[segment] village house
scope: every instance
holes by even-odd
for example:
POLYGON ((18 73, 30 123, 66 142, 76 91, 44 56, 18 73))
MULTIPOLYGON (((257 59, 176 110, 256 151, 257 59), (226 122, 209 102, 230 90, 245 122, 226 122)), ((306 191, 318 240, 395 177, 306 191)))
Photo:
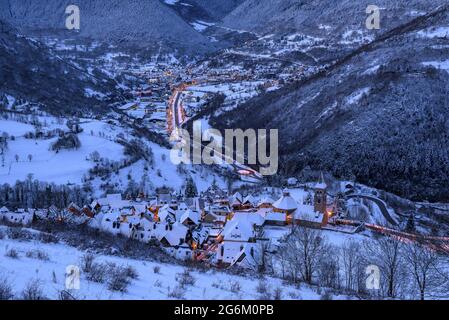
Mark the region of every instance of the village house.
POLYGON ((238 192, 236 192, 232 197, 231 202, 231 206, 233 210, 243 210, 253 208, 256 204, 256 202, 254 198, 250 195, 244 197, 238 192))
POLYGON ((157 195, 157 205, 158 207, 162 207, 166 205, 171 205, 172 203, 172 196, 169 189, 160 189, 157 195))
POLYGON ((181 217, 180 215, 179 222, 182 224, 188 227, 195 226, 199 225, 201 216, 200 215, 197 211, 194 211, 189 209, 183 213, 181 217))
POLYGON ((133 235, 133 238, 141 242, 148 243, 156 238, 153 235, 153 231, 155 223, 152 219, 151 216, 145 214, 141 214, 139 222, 135 225, 135 231, 133 235))
POLYGON ((200 225, 194 229, 191 234, 190 245, 193 250, 195 250, 199 248, 202 248, 207 242, 209 238, 210 230, 211 229, 203 226, 204 225, 200 225))
POLYGON ((239 219, 237 220, 228 222, 225 227, 222 233, 222 237, 223 241, 219 244, 216 259, 217 264, 221 265, 230 266, 237 264, 239 265, 252 264, 255 256, 255 250, 257 250, 256 237, 256 231, 253 224, 245 219, 239 219))
POLYGON ((157 217, 157 221, 159 222, 172 223, 176 222, 177 218, 176 217, 176 211, 173 209, 167 204, 166 204, 158 210, 157 217))
POLYGON ((209 226, 214 227, 222 227, 225 225, 231 214, 231 210, 228 206, 210 205, 205 207, 203 211, 202 218, 203 223, 204 223, 209 226))
POLYGON ((315 184, 314 189, 313 204, 310 196, 299 202, 292 198, 288 190, 284 190, 283 195, 280 199, 273 204, 274 212, 280 213, 284 213, 287 215, 286 220, 288 224, 296 224, 314 228, 320 228, 327 225, 331 214, 327 211, 327 186, 322 176, 319 182, 315 184))
POLYGON ((281 198, 272 204, 274 212, 277 212, 284 213, 289 216, 293 214, 296 210, 298 206, 297 202, 291 197, 289 190, 285 189, 281 198))
POLYGON ((189 229, 185 226, 178 222, 171 224, 165 224, 165 232, 160 236, 159 240, 163 246, 168 247, 173 247, 180 246, 184 245, 185 247, 189 247, 186 240, 189 229))
POLYGON ((259 201, 259 202, 257 206, 259 208, 273 208, 273 204, 274 202, 270 197, 266 197, 259 201))
POLYGON ((5 207, 0 208, 0 216, 1 220, 14 224, 20 225, 23 226, 27 226, 31 224, 33 222, 34 218, 34 213, 35 211, 31 209, 26 210, 24 209, 19 209, 14 212, 10 211, 5 207))

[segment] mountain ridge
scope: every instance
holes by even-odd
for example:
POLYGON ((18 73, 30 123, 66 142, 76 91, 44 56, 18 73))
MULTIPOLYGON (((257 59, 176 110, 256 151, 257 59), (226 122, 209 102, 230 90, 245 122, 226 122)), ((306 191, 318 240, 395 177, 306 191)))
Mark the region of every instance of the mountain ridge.
POLYGON ((279 90, 256 97, 233 111, 212 117, 211 124, 216 127, 263 128, 279 128, 282 171, 283 175, 297 175, 309 167, 329 171, 341 178, 352 179, 388 190, 411 199, 448 200, 449 187, 446 182, 449 178, 447 148, 449 131, 449 117, 447 95, 449 84, 449 75, 447 71, 433 67, 432 62, 449 55, 448 48, 443 46, 445 39, 436 39, 425 36, 427 28, 448 25, 447 14, 449 10, 446 6, 433 11, 426 17, 418 17, 407 23, 396 27, 378 36, 377 40, 358 49, 310 77, 279 90), (243 115, 253 114, 250 120, 243 115))
POLYGON ((55 113, 60 113, 64 110, 69 113, 85 110, 94 110, 99 111, 107 107, 108 103, 114 100, 111 92, 117 92, 114 82, 99 73, 95 75, 87 73, 68 62, 54 55, 42 44, 17 35, 17 30, 0 19, 0 71, 1 92, 27 101, 41 104, 49 108, 55 113))
POLYGON ((0 4, 0 18, 17 28, 24 34, 30 35, 41 34, 59 34, 65 37, 73 37, 77 36, 116 42, 120 43, 130 41, 136 46, 157 47, 162 43, 167 47, 192 54, 209 52, 217 46, 207 38, 195 30, 185 21, 172 10, 158 0, 130 0, 125 2, 116 0, 79 0, 77 4, 80 10, 81 29, 77 32, 65 29, 66 7, 73 3, 68 0, 51 0, 44 3, 36 0, 20 1, 2 0, 0 4))

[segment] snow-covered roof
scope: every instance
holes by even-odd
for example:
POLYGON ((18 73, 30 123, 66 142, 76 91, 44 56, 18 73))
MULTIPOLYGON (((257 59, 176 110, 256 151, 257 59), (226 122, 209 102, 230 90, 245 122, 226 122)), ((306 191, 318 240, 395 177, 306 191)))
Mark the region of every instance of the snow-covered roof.
POLYGON ((133 206, 135 209, 136 213, 141 214, 141 213, 145 213, 147 210, 147 203, 144 203, 140 204, 134 204, 133 206))
POLYGON ((214 213, 218 212, 223 212, 230 213, 231 211, 229 207, 227 206, 214 205, 210 205, 210 206, 205 207, 205 211, 208 212, 216 214, 214 213))
POLYGON ((232 220, 226 224, 224 229, 222 233, 225 241, 242 241, 246 242, 247 241, 254 236, 254 230, 252 224, 247 221, 243 220, 232 220))
POLYGON ((318 189, 325 189, 327 188, 327 184, 323 182, 318 182, 320 183, 315 184, 315 188, 318 189))
POLYGON ((259 205, 267 204, 271 204, 269 205, 273 204, 274 200, 270 197, 266 196, 268 197, 263 198, 259 203, 258 205, 261 206, 259 205))
MULTIPOLYGON (((109 211, 109 212, 103 215, 103 221, 105 222, 109 222, 107 221, 113 222, 119 220, 121 220, 121 214, 119 212, 113 211, 109 211)), ((99 214, 98 216, 100 216, 99 214)))
POLYGON ((321 212, 315 211, 315 210, 313 205, 299 205, 297 210, 296 210, 294 214, 294 218, 298 220, 320 223, 323 221, 323 215, 321 212))
POLYGON ((286 221, 286 213, 276 212, 271 211, 266 214, 265 219, 267 221, 277 221, 281 222, 286 221))
POLYGON ((175 211, 167 205, 165 205, 159 209, 158 216, 160 220, 161 221, 162 221, 166 220, 168 216, 176 217, 175 211))
POLYGON ((200 220, 200 215, 197 211, 193 211, 189 209, 190 210, 185 211, 182 216, 181 216, 179 221, 180 223, 184 223, 187 219, 189 219, 196 224, 198 224, 200 220))
POLYGON ((206 228, 201 226, 192 231, 192 238, 199 244, 203 244, 207 239, 209 235, 209 228, 206 228))
POLYGON ((108 194, 105 198, 101 198, 97 200, 97 203, 101 206, 109 206, 110 208, 117 209, 121 209, 126 207, 130 207, 131 205, 129 201, 123 200, 121 194, 108 194))
POLYGON ((91 208, 95 208, 97 205, 101 206, 101 205, 98 200, 94 200, 93 202, 92 200, 91 206, 90 204, 91 208))
POLYGON ((233 202, 237 201, 241 203, 243 202, 243 196, 238 192, 237 192, 232 196, 233 202))
POLYGON ((255 203, 255 202, 254 198, 250 195, 246 196, 248 197, 245 197, 242 203, 245 204, 251 204, 251 205, 255 203))
POLYGON ((136 215, 132 215, 134 216, 128 216, 127 218, 127 222, 132 224, 135 225, 139 224, 141 220, 141 217, 136 215))
POLYGON ((321 174, 320 179, 318 183, 315 184, 315 188, 318 189, 325 189, 327 188, 327 184, 325 182, 324 177, 322 172, 321 174))
POLYGON ((0 209, 0 213, 5 213, 9 212, 9 209, 4 206, 1 208, 0 209))
POLYGON ((254 225, 261 226, 263 225, 265 220, 264 217, 259 214, 255 213, 240 212, 236 212, 233 217, 231 221, 244 221, 249 222, 249 223, 254 225))
POLYGON ((289 211, 294 210, 298 208, 298 205, 296 201, 291 197, 289 192, 288 190, 284 190, 283 195, 281 198, 274 203, 273 202, 273 207, 280 210, 284 210, 289 211))
POLYGON ((223 229, 219 228, 208 228, 208 232, 209 236, 216 237, 220 235, 222 233, 223 229))
POLYGON ((257 244, 253 243, 231 242, 226 242, 222 244, 223 248, 223 252, 222 261, 231 265, 237 264, 243 266, 253 267, 255 265, 253 256, 252 258, 251 252, 257 250, 257 244))
POLYGON ((175 223, 171 225, 171 229, 167 230, 165 234, 161 239, 164 237, 171 246, 175 246, 180 244, 181 240, 185 240, 187 234, 188 228, 177 221, 176 223, 175 223))
POLYGON ((226 220, 226 216, 223 216, 215 214, 211 212, 207 212, 203 219, 204 222, 213 222, 211 223, 219 222, 224 223, 226 220))

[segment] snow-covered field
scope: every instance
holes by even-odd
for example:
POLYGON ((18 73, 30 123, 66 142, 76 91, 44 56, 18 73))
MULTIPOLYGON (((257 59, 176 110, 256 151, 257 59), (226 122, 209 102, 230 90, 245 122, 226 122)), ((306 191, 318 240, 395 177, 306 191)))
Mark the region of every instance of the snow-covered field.
MULTIPOLYGON (((65 275, 67 266, 73 265, 80 266, 80 260, 85 253, 72 247, 62 244, 47 244, 36 241, 23 241, 4 239, 0 241, 0 276, 6 277, 11 283, 17 297, 28 282, 38 279, 42 286, 44 295, 51 299, 57 299, 60 291, 65 289, 65 275), (48 254, 49 260, 47 261, 27 257, 26 253, 36 248, 48 254), (18 254, 18 258, 11 258, 4 255, 9 249, 14 249, 18 254)), ((132 281, 125 293, 109 291, 107 285, 92 282, 87 280, 85 275, 81 274, 79 290, 74 290, 73 294, 80 299, 137 299, 156 300, 169 298, 168 293, 178 286, 177 275, 185 270, 183 266, 147 261, 128 259, 112 256, 98 256, 97 260, 103 262, 111 262, 118 265, 131 266, 138 272, 138 279, 132 281), (160 273, 154 273, 154 267, 160 267, 160 273)), ((209 300, 226 299, 260 299, 260 294, 256 291, 260 280, 251 276, 241 276, 233 275, 214 269, 205 272, 193 270, 191 274, 196 280, 194 285, 185 287, 184 297, 190 300, 205 299, 209 300)), ((320 297, 315 288, 309 287, 303 284, 299 288, 283 283, 280 279, 267 277, 265 279, 270 291, 280 288, 282 292, 282 299, 319 299, 320 297)), ((346 299, 349 297, 337 296, 336 299, 346 299)))
POLYGON ((33 131, 34 129, 35 128, 31 125, 23 123, 19 123, 15 121, 7 120, 0 120, 0 130, 7 133, 11 136, 15 136, 17 137, 22 136, 28 132, 33 131))
MULTIPOLYGON (((82 146, 77 150, 61 150, 57 153, 51 150, 52 144, 57 141, 57 138, 45 139, 27 139, 22 136, 28 132, 34 132, 34 127, 31 125, 9 120, 10 121, 2 121, 0 131, 6 132, 11 135, 15 135, 15 141, 8 141, 8 147, 5 158, 5 166, 0 168, 0 182, 13 184, 18 180, 25 180, 29 174, 32 174, 34 179, 62 184, 69 183, 80 184, 83 176, 94 164, 88 160, 89 155, 95 151, 99 152, 100 156, 117 160, 124 158, 123 151, 123 146, 117 143, 113 142, 111 138, 98 136, 100 131, 106 134, 112 130, 100 121, 91 121, 87 122, 83 125, 84 131, 78 135, 82 146)), ((56 129, 51 124, 47 129, 56 129)))
MULTIPOLYGON (((35 128, 32 124, 11 120, 0 120, 0 133, 5 132, 10 136, 14 136, 14 140, 9 139, 4 159, 0 165, 0 184, 6 183, 13 184, 19 180, 24 181, 31 174, 33 179, 60 184, 82 184, 84 176, 96 165, 90 158, 91 153, 97 151, 101 157, 113 161, 120 161, 126 159, 123 146, 115 141, 119 135, 127 141, 137 138, 127 128, 107 123, 99 120, 81 119, 80 124, 83 131, 77 135, 81 143, 81 147, 76 150, 61 150, 57 152, 51 150, 52 144, 56 142, 58 138, 44 139, 27 139, 23 136, 30 132, 35 132, 35 128)), ((147 185, 150 189, 163 186, 171 187, 178 192, 186 181, 187 174, 193 177, 199 191, 206 191, 215 179, 218 186, 225 188, 225 181, 218 175, 207 168, 201 167, 186 166, 184 172, 179 172, 177 166, 170 161, 170 150, 145 140, 141 140, 142 145, 146 145, 152 150, 154 157, 153 165, 149 166, 143 159, 120 170, 117 174, 113 173, 109 182, 122 190, 126 189, 131 176, 136 183, 141 183, 143 177, 148 178, 147 185), (149 171, 143 171, 146 166, 149 171)), ((65 125, 65 119, 61 121, 51 117, 38 117, 39 121, 44 124, 42 130, 46 132, 56 129, 69 130, 65 125)), ((97 190, 104 181, 98 178, 92 182, 97 190)))

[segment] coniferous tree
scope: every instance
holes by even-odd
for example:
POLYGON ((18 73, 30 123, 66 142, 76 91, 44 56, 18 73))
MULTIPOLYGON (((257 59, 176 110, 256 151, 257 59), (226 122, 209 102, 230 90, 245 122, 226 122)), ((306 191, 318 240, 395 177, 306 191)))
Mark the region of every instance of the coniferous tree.
POLYGON ((198 194, 197 188, 195 183, 192 178, 193 177, 189 177, 186 182, 185 195, 186 197, 191 198, 196 197, 198 194))

